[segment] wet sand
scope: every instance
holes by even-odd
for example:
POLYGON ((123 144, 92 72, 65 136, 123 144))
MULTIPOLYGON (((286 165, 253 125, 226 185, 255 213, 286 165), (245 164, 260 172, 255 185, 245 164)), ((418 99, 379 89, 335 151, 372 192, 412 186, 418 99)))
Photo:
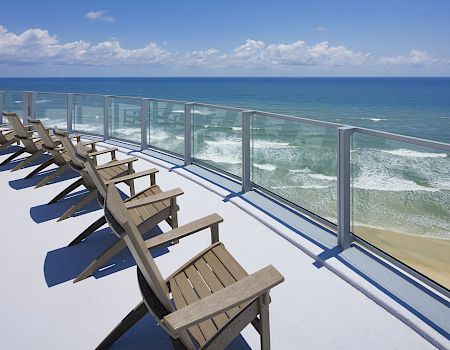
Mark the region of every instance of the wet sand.
POLYGON ((404 234, 386 230, 363 226, 358 226, 354 225, 353 230, 357 235, 395 258, 442 285, 450 290, 450 240, 439 239, 413 235, 404 234))

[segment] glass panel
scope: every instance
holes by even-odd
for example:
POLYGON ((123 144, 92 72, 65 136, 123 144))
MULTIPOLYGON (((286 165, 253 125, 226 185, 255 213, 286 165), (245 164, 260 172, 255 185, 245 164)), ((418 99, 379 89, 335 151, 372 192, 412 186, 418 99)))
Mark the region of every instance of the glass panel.
POLYGON ((127 141, 140 143, 141 137, 141 100, 139 99, 116 97, 111 97, 110 104, 110 117, 109 121, 110 135, 113 138, 121 139, 127 141))
POLYGON ((72 119, 74 132, 76 131, 103 136, 104 114, 103 103, 104 105, 104 97, 97 95, 73 95, 73 106, 72 119))
POLYGON ((23 107, 22 103, 23 99, 23 93, 19 92, 9 92, 5 91, 4 94, 4 103, 3 107, 5 112, 15 112, 21 119, 22 117, 23 111, 23 107))
POLYGON ((351 154, 352 170, 352 229, 354 233, 378 248, 446 287, 450 289, 450 157, 448 153, 438 150, 362 134, 354 134, 351 154))
POLYGON ((41 120, 43 124, 47 127, 52 127, 56 126, 63 129, 67 129, 67 95, 63 94, 41 93, 36 93, 36 102, 35 106, 36 114, 35 113, 36 118, 41 120))
POLYGON ((176 103, 171 103, 151 100, 150 103, 150 116, 148 126, 148 144, 151 146, 180 155, 184 155, 184 104, 176 103))
POLYGON ((214 108, 198 106, 194 106, 193 113, 193 157, 201 161, 211 165, 219 169, 240 177, 242 174, 242 120, 241 113, 218 108, 214 108))
POLYGON ((252 182, 334 223, 337 222, 336 205, 337 179, 336 174, 337 150, 336 129, 328 128, 254 114, 252 125, 252 165, 251 170, 252 182))

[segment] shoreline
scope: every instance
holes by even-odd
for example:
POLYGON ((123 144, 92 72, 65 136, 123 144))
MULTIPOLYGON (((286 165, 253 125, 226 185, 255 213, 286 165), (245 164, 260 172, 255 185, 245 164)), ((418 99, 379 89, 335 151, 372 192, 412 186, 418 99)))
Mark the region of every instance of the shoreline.
POLYGON ((404 234, 393 231, 358 225, 356 225, 351 229, 361 238, 388 254, 426 276, 450 290, 450 240, 422 236, 416 235, 404 234))

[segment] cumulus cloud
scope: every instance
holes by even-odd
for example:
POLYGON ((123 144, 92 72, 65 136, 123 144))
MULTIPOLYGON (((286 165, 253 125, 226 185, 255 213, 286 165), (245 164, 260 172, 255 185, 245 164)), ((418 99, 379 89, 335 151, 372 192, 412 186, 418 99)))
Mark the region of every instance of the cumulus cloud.
POLYGON ((327 30, 327 28, 322 26, 318 26, 317 28, 316 26, 316 31, 322 32, 327 30))
POLYGON ((288 44, 266 44, 261 41, 247 39, 246 43, 236 48, 232 55, 225 56, 229 61, 248 66, 271 66, 320 65, 334 66, 347 65, 359 65, 365 63, 370 56, 370 53, 365 53, 355 52, 343 46, 332 46, 326 41, 310 46, 304 41, 298 41, 288 44))
POLYGON ((332 45, 326 41, 313 44, 309 44, 301 40, 290 43, 268 43, 258 40, 248 39, 233 50, 225 52, 212 48, 182 52, 169 51, 165 45, 161 45, 151 42, 143 47, 131 49, 123 47, 123 42, 113 38, 95 43, 83 40, 68 42, 61 42, 56 35, 52 35, 46 30, 37 28, 26 30, 19 34, 10 32, 4 27, 0 25, 0 64, 18 65, 25 64, 112 66, 115 65, 169 67, 239 68, 269 68, 307 66, 325 67, 346 66, 358 66, 366 64, 393 65, 422 65, 445 64, 450 62, 436 59, 425 51, 413 50, 406 56, 384 57, 377 59, 372 59, 371 54, 352 50, 342 45, 332 45))
POLYGON ((96 20, 108 22, 112 22, 116 20, 115 19, 114 17, 108 16, 106 15, 107 11, 105 10, 102 10, 98 11, 91 11, 87 13, 86 12, 85 18, 95 21, 96 20))
POLYGON ((386 65, 410 65, 421 66, 434 64, 440 62, 435 58, 429 54, 425 51, 415 50, 417 49, 412 49, 407 56, 382 57, 379 59, 379 63, 386 65))

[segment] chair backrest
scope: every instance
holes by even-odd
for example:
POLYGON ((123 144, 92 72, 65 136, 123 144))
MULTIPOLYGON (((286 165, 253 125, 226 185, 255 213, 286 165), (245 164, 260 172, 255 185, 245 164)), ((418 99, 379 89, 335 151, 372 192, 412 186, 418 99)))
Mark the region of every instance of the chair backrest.
MULTIPOLYGON (((107 193, 105 203, 105 217, 111 228, 116 235, 124 240, 135 260, 139 270, 152 294, 152 296, 157 298, 158 305, 155 305, 155 301, 146 300, 144 294, 144 300, 149 310, 157 320, 159 322, 166 315, 175 310, 170 300, 168 288, 151 254, 146 246, 143 238, 137 228, 126 208, 114 184, 110 184, 107 189, 107 193), (159 307, 161 310, 154 310, 159 307), (162 309, 164 314, 160 314, 162 309)), ((188 349, 193 349, 194 347, 187 333, 187 331, 182 333, 180 339, 188 349)), ((162 322, 161 326, 167 331, 162 322)))
POLYGON ((97 189, 99 197, 99 202, 103 205, 106 194, 106 186, 99 173, 98 172, 96 167, 92 160, 88 154, 88 149, 79 142, 76 149, 76 157, 83 162, 84 167, 89 175, 90 178, 97 189))
POLYGON ((33 125, 33 127, 38 134, 41 139, 46 147, 47 150, 51 150, 57 147, 57 145, 52 139, 42 123, 41 120, 37 119, 32 119, 30 116, 28 119, 29 123, 33 125))
POLYGON ((16 113, 12 112, 3 112, 3 114, 8 120, 8 121, 13 128, 15 133, 18 137, 22 139, 27 138, 31 137, 30 136, 28 132, 23 125, 16 113))
POLYGON ((55 135, 58 137, 70 158, 74 169, 80 172, 84 169, 84 162, 77 158, 76 154, 76 150, 75 147, 69 137, 67 132, 59 129, 55 126, 53 130, 55 135))

